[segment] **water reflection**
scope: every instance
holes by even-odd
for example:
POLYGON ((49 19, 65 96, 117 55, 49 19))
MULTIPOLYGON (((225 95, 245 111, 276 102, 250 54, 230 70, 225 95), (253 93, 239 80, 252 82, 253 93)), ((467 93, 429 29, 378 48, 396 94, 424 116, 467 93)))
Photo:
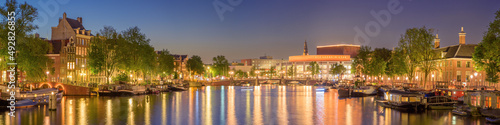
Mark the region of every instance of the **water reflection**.
POLYGON ((374 103, 374 97, 339 99, 335 89, 328 92, 317 92, 315 86, 255 86, 253 90, 244 90, 237 86, 206 86, 208 87, 191 88, 187 91, 182 92, 162 93, 155 95, 146 95, 127 97, 63 97, 57 111, 48 111, 46 106, 21 109, 16 109, 16 118, 8 117, 8 110, 0 114, 0 124, 76 124, 80 125, 93 124, 104 124, 108 125, 117 124, 155 124, 185 124, 189 125, 206 124, 277 124, 281 125, 288 124, 387 124, 484 124, 484 118, 467 118, 454 116, 448 111, 428 111, 420 113, 408 113, 381 107, 374 103))

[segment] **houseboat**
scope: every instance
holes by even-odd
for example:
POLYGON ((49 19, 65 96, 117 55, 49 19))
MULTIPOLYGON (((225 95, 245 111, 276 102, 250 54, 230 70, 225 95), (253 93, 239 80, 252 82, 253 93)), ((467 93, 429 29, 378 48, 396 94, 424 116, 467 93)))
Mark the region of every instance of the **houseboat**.
POLYGON ((478 108, 482 116, 491 117, 500 117, 500 92, 498 91, 484 90, 468 90, 470 91, 466 91, 466 93, 464 97, 464 104, 469 105, 473 107, 478 108))
POLYGON ((419 110, 423 109, 424 105, 423 105, 422 101, 424 97, 423 94, 422 94, 415 92, 410 92, 398 90, 391 90, 385 94, 384 97, 388 102, 387 103, 393 107, 395 108, 406 109, 415 110, 419 110))
POLYGON ((123 96, 136 95, 145 94, 147 93, 146 88, 145 86, 123 85, 125 84, 111 84, 109 85, 100 85, 99 88, 98 94, 101 96, 123 96))
POLYGON ((440 96, 447 96, 451 97, 451 99, 456 101, 463 102, 463 97, 465 93, 464 91, 466 90, 458 89, 454 89, 442 88, 440 89, 436 89, 435 94, 435 95, 440 96))
POLYGON ((351 96, 352 97, 363 97, 372 95, 376 95, 377 93, 377 88, 374 86, 361 86, 358 88, 352 89, 351 96))
POLYGON ((426 97, 427 102, 425 103, 428 109, 439 110, 455 109, 454 108, 453 106, 458 103, 458 102, 454 100, 449 96, 432 96, 430 97, 426 97))
POLYGON ((145 94, 147 93, 146 88, 145 86, 131 85, 122 85, 122 89, 118 90, 118 93, 120 93, 120 95, 136 95, 145 94))

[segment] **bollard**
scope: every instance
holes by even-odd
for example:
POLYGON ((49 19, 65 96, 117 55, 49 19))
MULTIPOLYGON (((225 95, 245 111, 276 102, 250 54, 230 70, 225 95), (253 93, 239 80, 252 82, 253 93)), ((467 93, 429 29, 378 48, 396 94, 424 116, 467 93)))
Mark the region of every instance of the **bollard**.
POLYGON ((50 111, 54 111, 58 108, 56 108, 57 100, 56 96, 52 91, 52 93, 49 97, 49 103, 48 101, 49 109, 50 111))

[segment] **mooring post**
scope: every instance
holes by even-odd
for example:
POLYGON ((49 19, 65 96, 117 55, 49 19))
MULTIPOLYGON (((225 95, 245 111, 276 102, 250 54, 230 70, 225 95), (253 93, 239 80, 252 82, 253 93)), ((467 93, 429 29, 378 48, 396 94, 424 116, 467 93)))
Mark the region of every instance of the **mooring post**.
POLYGON ((49 111, 55 111, 56 109, 57 99, 55 94, 54 93, 53 91, 49 97, 49 111))

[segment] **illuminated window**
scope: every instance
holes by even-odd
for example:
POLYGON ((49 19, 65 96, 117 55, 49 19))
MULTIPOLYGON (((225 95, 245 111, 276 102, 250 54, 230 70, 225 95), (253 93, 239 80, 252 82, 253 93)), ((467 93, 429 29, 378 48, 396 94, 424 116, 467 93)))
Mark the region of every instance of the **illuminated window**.
POLYGON ((477 97, 476 96, 471 96, 471 102, 472 106, 478 106, 476 105, 477 97))
POLYGON ((416 97, 410 97, 410 102, 420 102, 420 98, 416 97))
POLYGON ((485 100, 485 107, 491 107, 491 97, 486 97, 485 100))
POLYGON ((404 102, 408 102, 408 97, 402 97, 401 101, 404 102))
POLYGON ((500 110, 500 96, 497 97, 497 103, 496 101, 497 108, 499 108, 500 110))

